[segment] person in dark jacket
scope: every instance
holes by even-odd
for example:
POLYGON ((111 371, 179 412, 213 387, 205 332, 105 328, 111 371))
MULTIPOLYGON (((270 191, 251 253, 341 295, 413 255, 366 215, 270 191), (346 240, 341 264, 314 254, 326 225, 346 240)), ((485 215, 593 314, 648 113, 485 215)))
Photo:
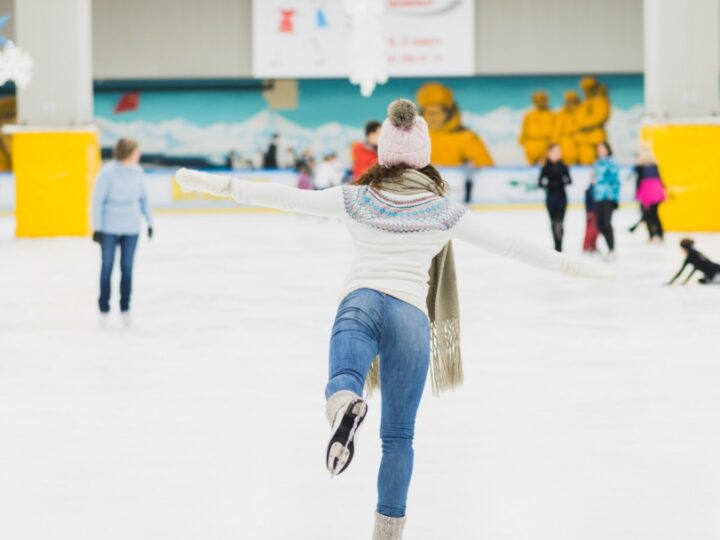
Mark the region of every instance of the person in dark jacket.
POLYGON ((279 136, 276 132, 272 136, 271 141, 266 152, 263 157, 263 169, 277 169, 278 167, 277 153, 278 149, 278 142, 279 136))
POLYGON ((561 150, 559 144, 551 144, 546 153, 546 161, 541 169, 538 181, 538 186, 546 190, 546 205, 550 219, 552 232, 556 251, 561 252, 564 230, 563 225, 567 204, 566 186, 572 183, 569 170, 562 160, 561 150))
POLYGON ((720 284, 720 264, 715 263, 694 248, 694 240, 687 238, 681 241, 680 245, 686 255, 686 257, 681 268, 670 281, 667 285, 672 285, 680 276, 688 265, 692 266, 692 270, 683 283, 687 284, 696 271, 701 271, 704 275, 698 282, 702 284, 720 284))

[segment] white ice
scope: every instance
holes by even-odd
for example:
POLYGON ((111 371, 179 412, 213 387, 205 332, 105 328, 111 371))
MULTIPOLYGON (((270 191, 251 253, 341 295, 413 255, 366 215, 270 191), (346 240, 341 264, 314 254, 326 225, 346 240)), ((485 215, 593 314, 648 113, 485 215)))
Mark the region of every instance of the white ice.
MULTIPOLYGON (((89 239, 15 240, 10 218, 0 220, 0 540, 81 540, 370 539, 375 499, 375 478, 380 456, 378 398, 373 398, 355 462, 345 474, 331 481, 322 464, 328 430, 322 413, 328 338, 340 285, 351 251, 345 231, 339 223, 283 214, 157 215, 156 238, 142 241, 137 254, 133 328, 123 329, 116 310, 109 328, 98 328, 95 309, 99 252, 89 239)), ((664 245, 646 245, 644 230, 631 236, 624 230, 637 215, 633 209, 617 214, 619 279, 610 283, 579 280, 545 273, 457 244, 466 380, 465 386, 438 399, 427 392, 417 422, 415 474, 410 494, 406 540, 717 540, 720 536, 720 287, 662 287, 683 260, 674 233, 664 245)), ((550 246, 549 226, 543 212, 483 213, 490 226, 509 230, 550 246)), ((580 210, 567 215, 567 251, 578 254, 584 225, 580 210)), ((699 249, 720 260, 720 235, 695 235, 699 249)))

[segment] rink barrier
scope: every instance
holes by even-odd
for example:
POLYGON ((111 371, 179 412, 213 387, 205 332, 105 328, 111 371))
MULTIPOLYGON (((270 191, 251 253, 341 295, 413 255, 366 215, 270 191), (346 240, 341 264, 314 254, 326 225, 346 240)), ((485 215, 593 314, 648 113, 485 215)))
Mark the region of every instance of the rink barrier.
POLYGON ((90 201, 92 191, 100 164, 99 134, 95 128, 59 128, 12 126, 12 155, 14 171, 14 206, 16 222, 16 237, 85 236, 90 233, 90 201))
MULTIPOLYGON (((537 186, 538 167, 500 167, 484 168, 472 173, 473 181, 471 208, 481 210, 509 210, 538 209, 544 207, 545 192, 537 186)), ((268 209, 239 205, 228 199, 199 194, 182 193, 174 180, 175 169, 147 170, 146 186, 153 211, 161 213, 246 213, 273 212, 268 209)), ((271 182, 295 187, 298 175, 293 170, 275 170, 239 171, 215 170, 219 174, 231 174, 240 178, 262 182, 271 182)), ((585 189, 590 183, 591 167, 571 167, 573 182, 567 190, 571 208, 582 207, 585 189)), ((459 202, 464 200, 467 170, 462 168, 444 168, 440 170, 450 187, 450 195, 459 202)), ((0 215, 13 214, 15 198, 13 174, 0 174, 0 215)), ((633 200, 635 182, 629 167, 625 166, 620 169, 623 182, 621 201, 628 202, 633 200)))
MULTIPOLYGON (((197 215, 220 214, 283 214, 287 212, 268 208, 235 205, 233 206, 201 206, 179 207, 153 207, 153 213, 160 215, 197 215)), ((493 203, 471 203, 467 207, 473 211, 532 211, 545 210, 545 205, 541 203, 515 203, 511 204, 493 203)), ((568 203, 568 211, 585 211, 583 203, 568 203)), ((620 202, 620 209, 634 208, 638 205, 632 201, 620 202)), ((13 217, 15 212, 11 209, 0 210, 0 217, 13 217)))
POLYGON ((642 138, 651 144, 663 177, 669 196, 667 200, 660 208, 660 216, 666 229, 674 231, 720 231, 720 151, 720 126, 714 118, 711 123, 685 124, 649 124, 642 127, 641 134, 642 138))

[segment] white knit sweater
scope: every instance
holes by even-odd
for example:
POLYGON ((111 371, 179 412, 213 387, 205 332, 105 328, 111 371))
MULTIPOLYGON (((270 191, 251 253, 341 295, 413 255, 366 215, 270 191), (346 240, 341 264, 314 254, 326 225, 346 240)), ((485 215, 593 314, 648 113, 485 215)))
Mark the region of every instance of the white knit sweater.
POLYGON ((236 202, 319 216, 341 218, 349 231, 354 245, 354 259, 342 292, 342 297, 359 288, 371 288, 388 294, 414 305, 427 314, 426 298, 428 290, 429 272, 432 259, 451 238, 465 241, 502 256, 522 261, 544 269, 581 276, 600 278, 611 276, 606 268, 567 257, 554 251, 538 247, 522 239, 496 233, 486 227, 481 217, 447 198, 428 193, 409 196, 401 196, 363 186, 343 186, 320 191, 301 190, 276 184, 245 181, 227 176, 180 169, 175 177, 182 189, 232 197, 236 202))

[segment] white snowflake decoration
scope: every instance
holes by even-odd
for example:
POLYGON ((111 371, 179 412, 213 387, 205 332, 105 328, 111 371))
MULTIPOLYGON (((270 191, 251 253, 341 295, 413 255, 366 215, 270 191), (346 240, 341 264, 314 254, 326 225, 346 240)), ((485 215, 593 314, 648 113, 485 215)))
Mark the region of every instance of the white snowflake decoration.
POLYGON ((347 0, 345 5, 352 22, 351 57, 351 64, 350 81, 360 86, 361 94, 366 97, 370 96, 377 84, 384 84, 387 80, 385 40, 383 29, 383 14, 385 10, 385 0, 347 0))
POLYGON ((8 81, 14 81, 17 87, 22 88, 26 87, 32 79, 33 69, 33 61, 30 55, 12 42, 8 42, 4 48, 0 52, 0 85, 8 81))

